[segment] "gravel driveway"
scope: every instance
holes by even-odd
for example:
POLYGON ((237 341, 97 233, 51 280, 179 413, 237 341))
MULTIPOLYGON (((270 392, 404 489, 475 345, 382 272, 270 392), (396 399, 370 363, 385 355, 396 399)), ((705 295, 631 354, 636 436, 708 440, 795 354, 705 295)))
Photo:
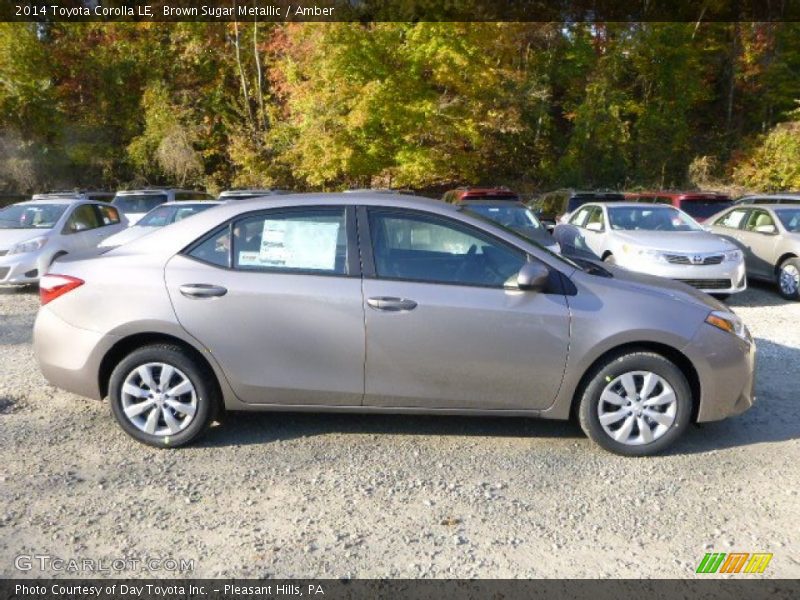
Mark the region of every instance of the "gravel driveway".
POLYGON ((121 558, 162 561, 135 570, 105 573, 124 576, 277 577, 690 577, 706 551, 774 552, 765 577, 800 578, 800 303, 788 304, 769 288, 756 287, 730 300, 757 338, 759 359, 756 407, 741 417, 690 429, 669 456, 627 460, 596 449, 574 424, 521 419, 287 414, 232 415, 194 447, 171 451, 149 448, 132 441, 113 423, 108 406, 50 388, 37 370, 31 351, 31 329, 39 300, 33 291, 0 290, 0 577, 70 575, 52 568, 20 572, 14 566, 17 555, 30 555, 110 561, 121 558), (165 557, 194 561, 194 572, 168 569, 165 557))

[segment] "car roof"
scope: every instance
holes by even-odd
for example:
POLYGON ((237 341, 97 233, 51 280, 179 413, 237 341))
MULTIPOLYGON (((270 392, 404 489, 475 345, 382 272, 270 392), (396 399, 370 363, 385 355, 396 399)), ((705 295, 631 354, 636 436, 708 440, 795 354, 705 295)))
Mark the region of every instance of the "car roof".
POLYGON ((86 203, 107 206, 109 204, 80 197, 72 196, 64 196, 52 197, 53 196, 39 199, 33 199, 15 204, 24 205, 47 205, 49 204, 56 205, 80 203, 86 203))
POLYGON ((670 205, 660 204, 645 204, 637 202, 630 202, 624 201, 618 202, 592 201, 584 204, 575 210, 579 210, 588 206, 596 206, 620 208, 631 208, 650 209, 657 208, 679 210, 670 205))
POLYGON ((116 195, 145 194, 166 194, 171 192, 178 193, 199 193, 208 194, 208 192, 201 190, 197 190, 177 188, 141 188, 143 189, 120 190, 116 191, 116 195))
POLYGON ((231 189, 220 192, 219 197, 230 196, 260 194, 269 195, 285 195, 291 193, 290 191, 276 188, 247 188, 245 189, 231 189))
POLYGON ((222 205, 226 203, 218 200, 202 199, 196 200, 172 201, 161 204, 152 210, 165 206, 173 206, 184 207, 188 205, 222 205))
POLYGON ((740 203, 730 208, 739 209, 753 208, 774 210, 783 209, 793 209, 797 210, 800 206, 792 204, 770 203, 766 204, 744 203, 740 203))
POLYGON ((780 193, 748 194, 738 199, 740 200, 744 200, 752 198, 764 198, 787 199, 800 200, 800 192, 786 192, 784 193, 780 193))
POLYGON ((675 199, 680 198, 690 200, 698 199, 699 200, 711 198, 718 198, 720 197, 729 198, 728 194, 714 191, 656 191, 627 192, 625 196, 658 196, 671 198, 675 199))
POLYGON ((487 197, 483 198, 479 197, 467 197, 459 200, 454 204, 464 206, 473 205, 496 206, 519 206, 527 208, 524 203, 517 199, 499 199, 491 197, 487 197))

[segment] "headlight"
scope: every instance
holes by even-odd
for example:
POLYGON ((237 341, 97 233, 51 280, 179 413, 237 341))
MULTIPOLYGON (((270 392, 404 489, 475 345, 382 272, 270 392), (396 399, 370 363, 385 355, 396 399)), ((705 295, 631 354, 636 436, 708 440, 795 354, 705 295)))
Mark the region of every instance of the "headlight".
POLYGON ((661 251, 649 248, 633 246, 627 244, 623 244, 622 249, 624 253, 630 256, 657 261, 663 261, 664 259, 661 251))
POLYGON ((750 342, 751 338, 750 333, 740 317, 731 312, 723 311, 713 311, 706 317, 706 323, 735 335, 745 341, 750 342))
POLYGON ((9 249, 8 254, 10 255, 27 253, 36 251, 45 246, 49 238, 44 236, 27 240, 16 244, 9 249))
POLYGON ((743 252, 740 250, 732 250, 734 251, 729 251, 725 253, 725 261, 734 262, 740 262, 743 258, 743 252))

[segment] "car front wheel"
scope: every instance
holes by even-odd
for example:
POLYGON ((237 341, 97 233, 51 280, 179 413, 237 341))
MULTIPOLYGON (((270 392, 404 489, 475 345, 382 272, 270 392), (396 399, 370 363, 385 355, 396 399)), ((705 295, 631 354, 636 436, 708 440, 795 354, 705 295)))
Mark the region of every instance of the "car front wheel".
POLYGON ((789 258, 780 265, 778 276, 779 291, 782 297, 789 300, 796 300, 800 299, 800 259, 796 258, 789 258))
POLYGON ((109 383, 109 396, 113 415, 124 431, 140 442, 158 447, 177 447, 188 443, 197 438, 205 432, 216 415, 218 403, 216 388, 208 373, 181 347, 169 345, 153 345, 138 349, 124 358, 113 371, 109 383))
POLYGON ((614 453, 627 456, 643 456, 657 454, 673 444, 688 426, 693 402, 687 379, 676 365, 661 355, 644 351, 620 355, 606 362, 593 371, 580 399, 579 418, 582 429, 597 444, 614 453))

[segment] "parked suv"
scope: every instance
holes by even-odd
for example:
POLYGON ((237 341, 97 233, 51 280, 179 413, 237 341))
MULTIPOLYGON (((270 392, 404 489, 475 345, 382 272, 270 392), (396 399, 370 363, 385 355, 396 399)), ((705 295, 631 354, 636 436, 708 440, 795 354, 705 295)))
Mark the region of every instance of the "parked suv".
POLYGON ((248 189, 232 189, 221 192, 218 197, 218 201, 232 201, 245 200, 258 197, 282 195, 290 194, 291 192, 286 190, 269 188, 257 189, 252 188, 248 189))
POLYGON ((627 193, 626 197, 628 201, 655 204, 664 204, 674 206, 692 217, 695 221, 702 222, 711 216, 731 206, 733 202, 728 195, 714 192, 679 192, 659 191, 657 192, 647 192, 627 193))
POLYGON ((610 191, 588 191, 566 190, 558 190, 540 195, 530 205, 536 213, 540 221, 551 231, 558 223, 563 221, 567 216, 588 202, 607 202, 624 201, 626 197, 622 193, 610 191))
POLYGON ((112 202, 127 218, 130 224, 134 224, 152 209, 161 204, 168 202, 195 200, 215 200, 212 195, 202 191, 167 188, 144 188, 146 189, 118 191, 112 202))
POLYGON ((115 196, 114 192, 106 191, 79 189, 74 190, 52 191, 32 195, 32 200, 39 200, 67 198, 105 202, 111 202, 115 196))
POLYGON ((141 442, 165 448, 187 444, 207 430, 221 410, 263 410, 530 416, 565 420, 576 414, 585 432, 602 447, 624 455, 648 455, 667 449, 693 422, 716 421, 745 411, 753 404, 755 343, 740 318, 713 298, 681 284, 612 267, 571 262, 495 224, 438 201, 381 194, 299 194, 282 198, 228 203, 166 227, 96 258, 59 263, 40 285, 42 303, 33 333, 35 356, 47 380, 62 389, 97 399, 108 397, 114 417, 125 432, 141 442))
POLYGON ((736 205, 749 204, 747 205, 774 204, 781 204, 796 205, 800 204, 800 193, 777 193, 775 194, 762 194, 745 196, 738 199, 735 203, 736 205))
POLYGON ((509 200, 520 201, 519 196, 507 187, 459 187, 444 193, 441 199, 445 202, 450 203, 457 203, 466 200, 474 200, 478 199, 485 200, 509 200))

